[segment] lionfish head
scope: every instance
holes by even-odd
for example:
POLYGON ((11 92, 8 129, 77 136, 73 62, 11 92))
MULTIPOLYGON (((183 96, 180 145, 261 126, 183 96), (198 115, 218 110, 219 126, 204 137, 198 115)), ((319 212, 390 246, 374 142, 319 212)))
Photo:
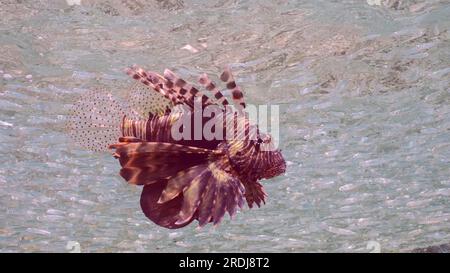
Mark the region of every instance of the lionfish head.
POLYGON ((257 168, 259 172, 259 178, 267 179, 283 174, 286 170, 286 163, 283 157, 280 149, 276 149, 273 140, 269 134, 261 134, 254 143, 256 152, 255 166, 261 166, 257 168))
POLYGON ((286 170, 286 163, 282 155, 281 150, 276 148, 270 135, 266 134, 258 134, 257 139, 247 140, 228 141, 229 155, 231 160, 235 168, 241 175, 246 176, 250 175, 257 179, 268 179, 283 174, 286 170))

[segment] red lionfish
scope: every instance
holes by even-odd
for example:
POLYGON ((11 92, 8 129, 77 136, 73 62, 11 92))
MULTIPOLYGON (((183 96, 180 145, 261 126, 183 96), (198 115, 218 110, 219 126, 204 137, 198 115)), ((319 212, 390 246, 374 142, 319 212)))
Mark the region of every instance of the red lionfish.
MULTIPOLYGON (((102 90, 92 90, 83 95, 73 108, 67 124, 70 136, 77 142, 86 148, 96 151, 114 150, 114 157, 118 159, 122 168, 119 174, 129 183, 143 186, 140 202, 144 214, 155 223, 166 228, 174 229, 184 227, 196 219, 201 227, 211 222, 217 226, 227 211, 232 218, 238 209, 243 207, 245 200, 251 209, 255 203, 258 207, 265 202, 266 194, 259 180, 275 177, 285 172, 286 165, 280 150, 274 149, 261 149, 263 145, 270 148, 273 144, 270 135, 261 133, 256 125, 251 124, 246 116, 228 112, 229 102, 213 81, 206 74, 200 75, 199 82, 212 96, 206 95, 168 69, 162 75, 134 66, 127 69, 127 74, 137 81, 129 91, 125 102, 102 90), (226 118, 222 130, 232 128, 236 134, 237 123, 243 124, 247 133, 252 129, 256 129, 254 137, 207 140, 203 135, 200 139, 190 138, 175 140, 171 132, 176 122, 194 112, 195 101, 201 102, 201 109, 214 105, 226 118), (181 106, 184 111, 176 111, 176 106, 181 106)), ((231 92, 234 104, 241 110, 246 107, 241 89, 236 83, 230 69, 226 67, 220 78, 231 92)), ((204 123, 212 118, 202 117, 204 123)))

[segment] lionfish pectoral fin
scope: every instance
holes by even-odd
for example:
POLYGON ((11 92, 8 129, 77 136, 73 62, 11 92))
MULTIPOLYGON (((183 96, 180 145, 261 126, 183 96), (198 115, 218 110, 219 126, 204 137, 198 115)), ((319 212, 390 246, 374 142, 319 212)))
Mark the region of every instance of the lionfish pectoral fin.
POLYGON ((202 154, 207 155, 215 152, 214 150, 178 144, 162 142, 145 142, 120 142, 109 146, 116 149, 118 153, 130 154, 139 153, 155 153, 184 154, 188 153, 193 154, 202 154))
MULTIPOLYGON (((165 188, 167 184, 167 180, 160 180, 155 183, 147 185, 145 185, 142 192, 140 201, 141 207, 146 217, 148 218, 156 224, 163 227, 171 229, 175 229, 183 227, 189 224, 190 220, 182 224, 177 224, 179 211, 180 211, 183 201, 181 194, 169 201, 161 204, 157 202, 162 192, 165 188)), ((192 222, 195 219, 191 219, 192 222)))
POLYGON ((190 222, 194 218, 199 221, 199 226, 203 226, 212 221, 214 225, 218 225, 227 211, 232 217, 236 212, 238 207, 242 207, 244 198, 244 187, 238 178, 227 172, 224 167, 225 162, 220 161, 214 161, 204 164, 194 166, 184 172, 184 177, 180 172, 179 176, 170 179, 159 200, 164 203, 169 202, 175 198, 182 196, 182 204, 175 224, 179 225, 183 225, 190 222))
POLYGON ((198 217, 199 225, 203 226, 210 222, 212 222, 215 226, 219 224, 226 212, 232 217, 236 212, 238 208, 242 208, 244 200, 244 196, 245 190, 243 185, 240 180, 225 169, 228 168, 228 163, 217 161, 209 164, 208 168, 210 171, 210 175, 209 180, 204 190, 204 194, 198 208, 198 217))
POLYGON ((132 184, 142 185, 151 184, 160 179, 165 179, 176 176, 180 171, 202 163, 207 161, 208 155, 214 151, 211 150, 188 146, 168 143, 154 142, 122 142, 110 145, 110 149, 115 149, 115 153, 122 167, 120 174, 125 180, 132 184))
POLYGON ((253 204, 256 204, 260 208, 261 204, 265 204, 265 198, 267 195, 264 190, 263 185, 256 181, 252 181, 250 182, 244 183, 245 189, 245 197, 249 208, 253 208, 253 204))
POLYGON ((169 228, 177 228, 185 226, 195 219, 199 221, 200 228, 211 221, 214 225, 218 225, 227 211, 232 217, 236 212, 238 208, 242 208, 244 201, 244 187, 240 180, 227 171, 225 159, 219 156, 210 162, 206 162, 195 165, 180 171, 174 176, 165 180, 163 184, 159 182, 145 186, 141 199, 141 205, 147 217, 159 225, 169 228), (153 188, 156 192, 150 192, 153 188))
MULTIPOLYGON (((139 138, 134 137, 130 136, 125 136, 127 137, 119 137, 119 142, 126 142, 124 143, 133 142, 141 142, 143 141, 139 138)), ((111 148, 114 145, 110 145, 111 148)))
MULTIPOLYGON (((155 223, 161 226, 172 229, 184 227, 194 220, 193 214, 196 210, 192 207, 194 210, 192 214, 189 212, 183 214, 182 212, 186 202, 186 200, 190 200, 192 189, 200 184, 194 181, 196 178, 200 183, 200 178, 208 171, 208 164, 199 164, 178 172, 174 177, 164 181, 149 185, 145 185, 141 197, 141 208, 146 216, 155 223), (187 186, 191 189, 187 194, 182 194, 187 186)), ((183 211, 186 212, 186 207, 183 211)))
POLYGON ((207 169, 207 163, 193 166, 185 170, 178 172, 177 175, 169 179, 166 187, 163 191, 157 203, 163 203, 167 202, 171 200, 180 194, 184 189, 186 187, 190 184, 192 180, 198 176, 207 169))

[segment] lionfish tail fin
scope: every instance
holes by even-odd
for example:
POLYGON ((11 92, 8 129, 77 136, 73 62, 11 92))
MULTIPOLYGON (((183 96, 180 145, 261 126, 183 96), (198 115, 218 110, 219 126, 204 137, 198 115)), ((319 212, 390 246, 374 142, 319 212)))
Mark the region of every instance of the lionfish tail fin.
POLYGON ((73 106, 70 111, 66 123, 66 130, 73 141, 84 148, 93 151, 108 151, 108 146, 118 140, 122 135, 121 126, 124 116, 133 116, 135 114, 129 105, 125 102, 115 97, 105 90, 100 88, 97 88, 84 93, 73 106))
POLYGON ((129 184, 145 185, 154 183, 159 180, 169 178, 175 176, 179 172, 192 166, 206 162, 208 157, 213 151, 206 149, 170 143, 154 142, 143 142, 133 138, 120 138, 121 142, 110 145, 110 149, 115 149, 115 154, 119 161, 122 167, 120 174, 129 184))

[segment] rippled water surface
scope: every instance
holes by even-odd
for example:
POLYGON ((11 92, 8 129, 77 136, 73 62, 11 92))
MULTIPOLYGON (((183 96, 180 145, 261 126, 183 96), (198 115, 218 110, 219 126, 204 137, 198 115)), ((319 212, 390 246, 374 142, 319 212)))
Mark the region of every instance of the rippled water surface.
POLYGON ((74 241, 86 252, 112 251, 215 252, 231 251, 298 252, 367 252, 368 241, 380 243, 381 251, 394 252, 450 242, 450 2, 437 0, 247 1, 135 0, 81 1, 81 5, 70 6, 64 1, 23 1, 1 0, 0 12, 0 251, 67 251, 68 242, 74 241), (140 188, 126 184, 118 174, 120 165, 111 155, 85 151, 71 143, 64 130, 64 120, 71 106, 79 95, 94 87, 106 86, 119 96, 131 82, 123 72, 123 68, 135 63, 160 72, 168 66, 192 81, 202 71, 218 75, 224 64, 231 63, 249 102, 256 104, 271 103, 280 105, 281 147, 288 163, 287 174, 263 183, 269 195, 268 203, 260 209, 242 210, 232 222, 227 218, 219 227, 198 229, 194 225, 178 230, 163 230, 147 220, 139 208, 140 188))

